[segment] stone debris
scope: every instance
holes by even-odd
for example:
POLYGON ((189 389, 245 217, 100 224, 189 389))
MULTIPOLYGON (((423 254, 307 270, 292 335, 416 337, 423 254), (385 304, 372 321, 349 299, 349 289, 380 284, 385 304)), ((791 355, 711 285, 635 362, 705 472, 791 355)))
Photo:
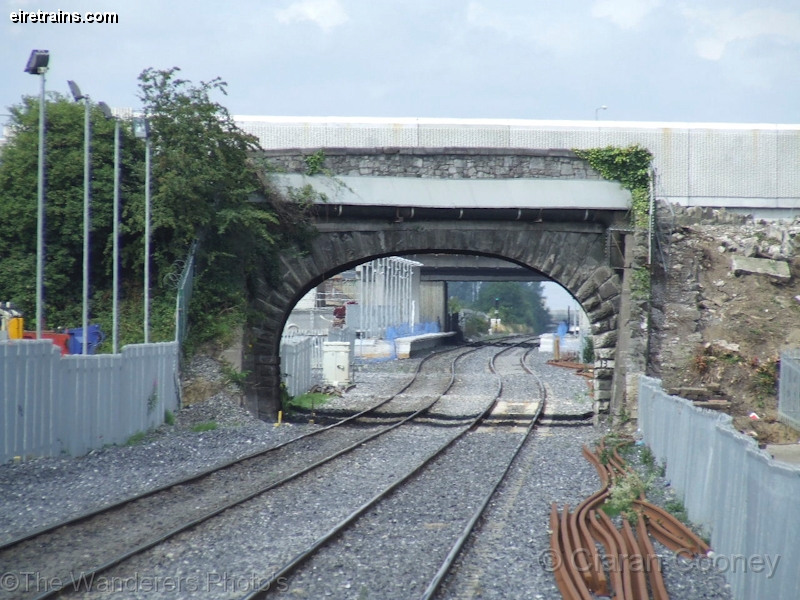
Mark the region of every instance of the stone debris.
POLYGON ((781 281, 787 281, 791 279, 791 274, 788 263, 778 260, 751 258, 740 256, 732 257, 732 264, 731 269, 734 275, 762 274, 781 281))
POLYGON ((716 340, 712 343, 706 344, 707 349, 712 346, 723 350, 730 353, 740 353, 740 345, 736 343, 730 343, 723 339, 719 340, 716 340))

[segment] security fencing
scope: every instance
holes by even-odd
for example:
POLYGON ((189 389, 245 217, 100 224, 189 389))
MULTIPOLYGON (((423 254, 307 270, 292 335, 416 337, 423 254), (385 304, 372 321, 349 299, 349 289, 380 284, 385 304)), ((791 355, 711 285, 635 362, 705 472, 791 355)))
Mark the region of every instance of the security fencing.
POLYGON ((181 345, 185 340, 188 329, 189 307, 191 300, 193 289, 195 260, 195 256, 197 248, 197 242, 194 242, 190 249, 186 260, 183 264, 179 279, 177 283, 176 308, 175 318, 176 324, 175 340, 181 345))
POLYGON ((118 355, 60 355, 60 350, 49 340, 16 340, 0 344, 0 440, 0 462, 37 456, 56 456, 63 453, 77 456, 109 444, 123 444, 136 432, 145 431, 162 423, 166 410, 174 411, 179 406, 174 375, 177 367, 178 347, 176 342, 128 345, 118 355))
POLYGON ((690 401, 664 393, 659 380, 641 376, 639 394, 639 424, 645 440, 658 460, 666 463, 666 474, 673 488, 682 498, 691 520, 709 529, 717 565, 723 568, 734 597, 740 600, 763 598, 778 600, 795 600, 800 589, 800 572, 795 568, 800 551, 800 515, 795 506, 800 494, 800 468, 776 461, 758 447, 754 440, 734 430, 731 416, 694 407, 690 401), (762 568, 765 560, 778 565, 775 569, 762 568))
POLYGON ((413 325, 419 318, 419 287, 421 263, 398 257, 388 257, 378 259, 359 265, 356 269, 358 280, 358 304, 347 306, 347 326, 358 328, 366 338, 383 338, 387 328, 405 323, 413 325))
POLYGON ((778 416, 779 420, 796 429, 800 429, 800 349, 794 349, 783 352, 781 356, 779 384, 779 397, 778 416))

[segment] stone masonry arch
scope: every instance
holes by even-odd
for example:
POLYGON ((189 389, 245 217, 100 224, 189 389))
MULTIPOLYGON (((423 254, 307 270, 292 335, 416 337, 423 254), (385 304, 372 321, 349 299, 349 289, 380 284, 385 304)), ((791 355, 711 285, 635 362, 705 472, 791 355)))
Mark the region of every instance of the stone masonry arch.
POLYGON ((279 406, 280 366, 279 347, 283 327, 294 305, 310 289, 335 274, 372 259, 390 255, 436 253, 478 254, 507 260, 540 272, 560 284, 572 294, 588 314, 591 323, 597 362, 595 372, 595 409, 605 409, 610 401, 622 285, 619 275, 609 266, 605 251, 606 228, 600 223, 477 221, 412 221, 404 222, 341 220, 318 224, 319 234, 312 242, 310 252, 303 256, 284 253, 280 256, 279 286, 269 286, 264 278, 259 281, 252 307, 259 318, 250 326, 250 397, 257 403, 259 418, 274 419, 279 406))

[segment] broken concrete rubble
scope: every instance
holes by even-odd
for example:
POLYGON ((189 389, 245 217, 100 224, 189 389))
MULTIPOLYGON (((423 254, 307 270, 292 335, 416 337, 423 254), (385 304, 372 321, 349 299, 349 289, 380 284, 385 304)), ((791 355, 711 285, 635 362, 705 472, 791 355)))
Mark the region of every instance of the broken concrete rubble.
POLYGON ((774 279, 782 281, 789 281, 791 278, 791 273, 787 262, 768 259, 751 258, 740 256, 734 256, 731 261, 732 265, 731 268, 734 275, 761 274, 766 275, 774 279))

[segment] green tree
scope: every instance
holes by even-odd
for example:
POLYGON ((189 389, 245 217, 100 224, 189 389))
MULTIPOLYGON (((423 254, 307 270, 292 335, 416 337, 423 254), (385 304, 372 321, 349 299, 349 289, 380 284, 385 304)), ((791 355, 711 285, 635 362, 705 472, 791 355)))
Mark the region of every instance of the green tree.
MULTIPOLYGON (((258 157, 260 149, 257 139, 239 129, 225 107, 212 99, 212 95, 225 94, 226 84, 218 79, 196 85, 178 78, 178 68, 161 71, 147 68, 140 76, 140 97, 151 124, 152 179, 151 262, 153 342, 173 337, 174 289, 164 283, 196 238, 201 240, 191 314, 195 343, 219 335, 231 322, 244 320, 248 279, 256 272, 274 270, 276 249, 307 244, 314 232, 310 217, 311 198, 301 190, 285 200, 273 190, 258 157)), ((46 314, 49 326, 74 326, 79 323, 82 273, 83 107, 51 93, 47 108, 46 314)), ((0 157, 0 300, 13 300, 30 318, 34 311, 38 98, 28 97, 12 109, 12 134, 0 157)), ((123 123, 122 214, 123 303, 121 325, 121 343, 141 342, 142 284, 144 237, 144 142, 132 137, 129 122, 123 123)), ((112 252, 113 124, 92 109, 92 220, 91 255, 92 319, 110 329, 112 252)))
POLYGON ((544 303, 541 291, 541 284, 537 282, 519 282, 510 281, 500 282, 482 283, 478 297, 474 306, 478 310, 494 315, 496 305, 500 318, 507 323, 520 324, 530 327, 534 333, 544 333, 550 326, 550 315, 544 303))
MULTIPOLYGON (((79 325, 81 310, 83 231, 83 137, 84 108, 61 95, 50 93, 47 106, 45 242, 46 246, 45 295, 47 327, 79 325)), ((38 97, 25 97, 21 104, 11 107, 11 135, 0 156, 0 299, 12 301, 23 310, 32 327, 35 305, 38 136, 38 97)), ((92 176, 92 233, 90 239, 91 270, 90 279, 95 290, 110 287, 111 271, 113 168, 113 123, 106 120, 97 108, 91 110, 92 139, 91 152, 92 176)), ((143 146, 132 135, 129 127, 123 127, 121 133, 124 151, 121 172, 122 197, 129 198, 142 193, 142 168, 143 146)), ((129 228, 123 245, 131 239, 129 228)))

